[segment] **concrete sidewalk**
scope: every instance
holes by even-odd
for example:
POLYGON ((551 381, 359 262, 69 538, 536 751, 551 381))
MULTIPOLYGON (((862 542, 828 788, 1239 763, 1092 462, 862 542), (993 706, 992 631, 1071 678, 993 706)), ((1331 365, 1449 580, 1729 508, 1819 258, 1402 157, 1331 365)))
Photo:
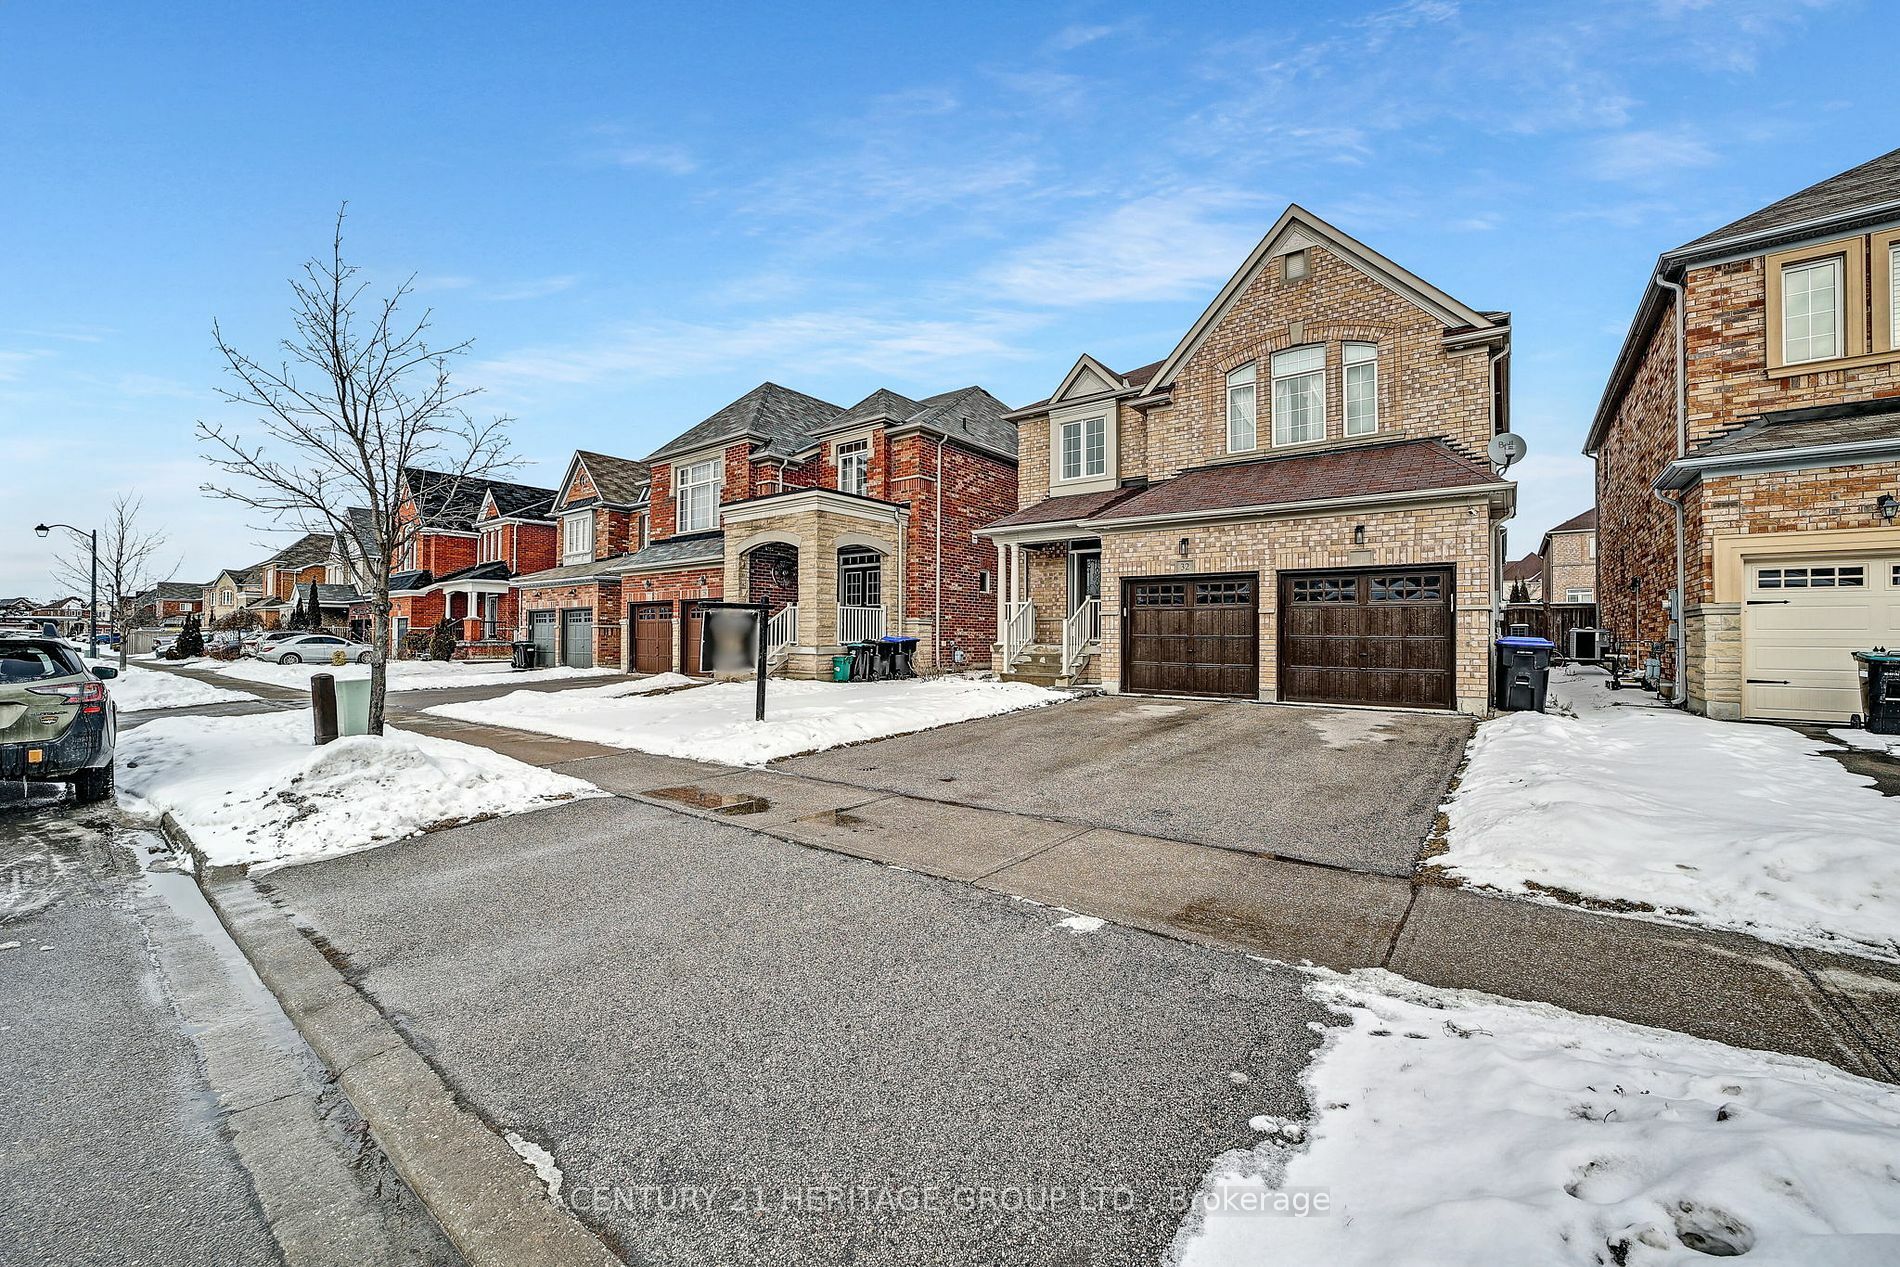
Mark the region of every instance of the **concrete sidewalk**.
POLYGON ((1900 1082, 1900 966, 1776 947, 1744 936, 1668 925, 1378 875, 812 779, 774 769, 738 769, 625 751, 553 766, 623 796, 699 817, 718 819, 776 838, 966 882, 1167 936, 1341 970, 1379 966, 1427 984, 1476 990, 1669 1029, 1734 1045, 1818 1058, 1864 1076, 1900 1082))

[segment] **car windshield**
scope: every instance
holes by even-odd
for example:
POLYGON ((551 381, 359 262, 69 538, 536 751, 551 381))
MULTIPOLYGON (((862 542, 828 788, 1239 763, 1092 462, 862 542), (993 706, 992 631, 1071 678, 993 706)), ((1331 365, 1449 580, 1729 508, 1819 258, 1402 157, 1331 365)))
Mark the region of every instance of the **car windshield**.
POLYGON ((79 671, 66 655, 56 649, 41 645, 0 645, 0 685, 37 681, 69 675, 79 671))

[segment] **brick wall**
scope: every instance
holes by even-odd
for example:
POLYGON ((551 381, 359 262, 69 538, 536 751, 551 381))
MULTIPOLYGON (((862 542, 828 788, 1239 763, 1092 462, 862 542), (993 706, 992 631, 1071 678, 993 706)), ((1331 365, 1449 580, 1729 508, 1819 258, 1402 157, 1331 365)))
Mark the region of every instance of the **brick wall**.
MULTIPOLYGON (((1650 492, 1655 479, 1676 454, 1674 362, 1675 342, 1672 306, 1643 346, 1636 372, 1600 442, 1597 464, 1599 618, 1605 627, 1626 638, 1646 643, 1666 638, 1668 622, 1663 600, 1676 583, 1674 513, 1650 492)), ((1665 663, 1664 676, 1673 676, 1672 665, 1665 663)), ((1546 577, 1546 594, 1557 592, 1546 577)))
POLYGON ((974 530, 1015 510, 1017 487, 1013 463, 949 443, 942 445, 942 533, 937 530, 938 443, 920 434, 904 436, 889 446, 889 500, 909 503, 911 512, 907 562, 905 610, 914 634, 925 641, 920 650, 934 656, 940 638, 945 667, 955 665, 955 652, 962 651, 967 667, 986 667, 996 633, 996 594, 981 592, 979 572, 995 572, 995 546, 973 536, 974 530), (938 540, 942 540, 941 584, 938 588, 938 540), (934 629, 941 597, 942 627, 934 629))
POLYGON ((1597 579, 1593 532, 1566 532, 1551 534, 1549 550, 1545 557, 1545 580, 1552 602, 1564 602, 1568 590, 1577 588, 1595 590, 1597 579))
POLYGON ((420 537, 417 549, 417 567, 439 577, 474 565, 477 561, 479 540, 473 535, 452 535, 424 530, 420 537))
POLYGON ((505 526, 505 547, 511 571, 519 575, 543 570, 557 566, 559 554, 558 540, 559 528, 553 523, 526 523, 505 526))
POLYGON ((595 663, 597 667, 613 667, 621 663, 623 612, 621 604, 622 583, 610 581, 590 584, 532 588, 518 591, 517 627, 525 631, 527 612, 535 610, 589 608, 594 612, 595 663))
POLYGON ((797 548, 786 543, 769 543, 756 548, 745 555, 747 601, 766 603, 770 612, 774 614, 788 605, 799 602, 799 561, 797 548))

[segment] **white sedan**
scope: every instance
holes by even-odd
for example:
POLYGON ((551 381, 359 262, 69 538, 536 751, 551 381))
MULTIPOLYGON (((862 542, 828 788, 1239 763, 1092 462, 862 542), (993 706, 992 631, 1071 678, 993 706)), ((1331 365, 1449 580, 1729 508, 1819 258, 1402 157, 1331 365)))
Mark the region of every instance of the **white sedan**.
POLYGON ((342 652, 345 659, 359 663, 370 663, 372 648, 335 635, 322 633, 290 633, 276 636, 268 636, 258 642, 251 653, 254 657, 279 664, 318 663, 333 663, 337 652, 342 652))

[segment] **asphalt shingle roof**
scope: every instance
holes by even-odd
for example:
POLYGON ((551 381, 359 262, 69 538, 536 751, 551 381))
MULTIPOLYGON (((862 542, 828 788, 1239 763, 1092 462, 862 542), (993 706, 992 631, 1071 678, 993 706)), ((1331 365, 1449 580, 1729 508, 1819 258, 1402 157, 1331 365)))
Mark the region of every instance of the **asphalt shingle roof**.
POLYGON ((1597 509, 1593 507, 1547 530, 1546 536, 1557 533, 1576 531, 1594 530, 1597 525, 1597 509))
POLYGON ((651 543, 637 552, 614 561, 615 570, 648 569, 667 566, 680 566, 723 559, 723 531, 668 538, 651 543))
POLYGON ((312 531, 268 559, 265 564, 275 563, 281 567, 293 568, 310 566, 328 561, 334 551, 335 543, 333 534, 312 531))
POLYGON ((901 426, 920 428, 1014 460, 1017 455, 1018 434, 1014 425, 1004 420, 1007 408, 982 387, 972 386, 926 398, 917 412, 902 420, 901 426))
POLYGON ((629 556, 620 556, 610 559, 584 562, 556 567, 514 577, 515 584, 533 587, 548 584, 556 584, 569 580, 591 578, 608 574, 624 563, 629 556))
POLYGON ((505 501, 519 505, 548 504, 555 495, 555 490, 504 481, 434 471, 423 468, 410 468, 403 472, 411 494, 429 526, 454 531, 473 531, 485 496, 492 492, 499 505, 505 501))
POLYGON ((1540 578, 1543 574, 1544 564, 1542 557, 1533 552, 1520 559, 1507 562, 1504 568, 1504 578, 1507 582, 1528 581, 1540 578))
MULTIPOLYGON (((317 589, 319 607, 344 607, 361 600, 362 596, 351 585, 319 583, 317 589)), ((301 604, 307 602, 310 587, 307 583, 296 586, 296 601, 301 604)))
POLYGON ((1829 219, 1885 203, 1900 202, 1900 149, 1896 149, 1803 189, 1684 244, 1669 255, 1685 254, 1735 237, 1746 237, 1829 219))
POLYGON ((1195 469, 1159 483, 1095 516, 1105 522, 1184 512, 1211 511, 1490 484, 1506 483, 1488 468, 1458 454, 1439 439, 1396 441, 1382 444, 1195 469))
POLYGON ((1078 520, 1094 517, 1105 509, 1144 491, 1145 486, 1112 489, 1098 492, 1051 497, 988 524, 986 528, 1013 527, 1078 520))
POLYGON ((633 505, 644 499, 650 481, 649 468, 646 462, 589 451, 577 451, 576 455, 586 467, 602 500, 623 505, 633 505))
POLYGON ((1768 414, 1692 450, 1688 457, 1740 456, 1790 449, 1851 444, 1900 438, 1900 397, 1881 400, 1817 407, 1768 414))
POLYGON ((762 444, 768 453, 788 457, 803 447, 806 436, 844 411, 838 406, 767 381, 711 415, 650 455, 649 462, 748 437, 762 444))

